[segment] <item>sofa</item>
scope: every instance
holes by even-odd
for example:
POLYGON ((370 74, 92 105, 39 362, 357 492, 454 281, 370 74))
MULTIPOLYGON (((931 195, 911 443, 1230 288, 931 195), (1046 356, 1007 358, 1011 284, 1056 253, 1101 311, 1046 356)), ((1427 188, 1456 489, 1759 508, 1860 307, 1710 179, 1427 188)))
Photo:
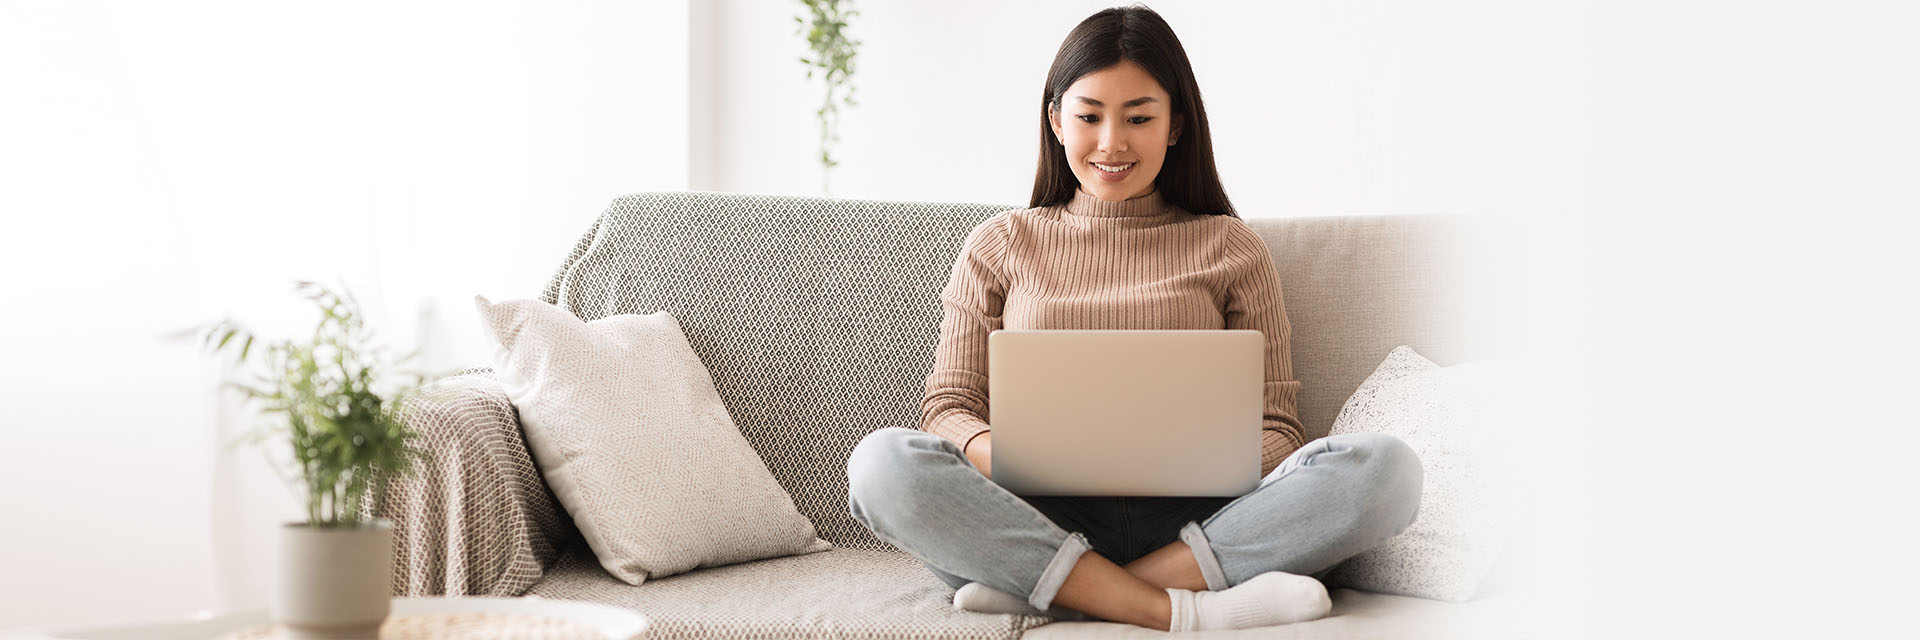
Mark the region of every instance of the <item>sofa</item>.
MULTIPOLYGON (((1163 633, 1117 623, 966 612, 951 606, 952 591, 912 558, 876 537, 849 515, 845 469, 849 454, 864 435, 884 427, 917 425, 925 376, 931 369, 941 315, 940 293, 966 234, 987 216, 1019 205, 880 201, 682 191, 637 193, 615 199, 567 254, 538 297, 586 320, 665 309, 678 319, 738 427, 832 550, 701 569, 630 586, 603 570, 544 481, 511 404, 489 367, 470 368, 434 383, 451 392, 418 402, 407 412, 429 455, 413 475, 395 482, 377 510, 395 524, 394 594, 543 597, 587 600, 631 608, 651 618, 648 637, 997 638, 1123 637, 1163 633)), ((1291 326, 1299 415, 1310 439, 1325 436, 1345 400, 1393 347, 1407 344, 1440 365, 1493 356, 1500 345, 1486 320, 1485 261, 1475 259, 1489 246, 1491 220, 1463 215, 1248 218, 1275 258, 1291 326)), ((1513 593, 1492 592, 1462 603, 1362 591, 1329 582, 1335 608, 1327 618, 1293 625, 1199 635, 1272 638, 1490 637, 1519 612, 1513 593)))

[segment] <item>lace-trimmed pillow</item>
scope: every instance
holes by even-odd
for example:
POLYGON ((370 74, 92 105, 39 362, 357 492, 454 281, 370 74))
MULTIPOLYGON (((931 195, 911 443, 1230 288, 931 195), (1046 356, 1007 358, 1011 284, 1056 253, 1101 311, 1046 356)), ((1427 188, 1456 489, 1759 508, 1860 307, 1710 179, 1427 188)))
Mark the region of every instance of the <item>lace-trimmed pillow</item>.
POLYGON ((1336 566, 1325 578, 1325 584, 1383 593, 1391 593, 1455 602, 1469 601, 1478 593, 1519 524, 1516 496, 1519 480, 1513 473, 1511 417, 1490 405, 1506 389, 1513 389, 1505 362, 1477 361, 1441 368, 1407 346, 1396 347, 1346 402, 1329 433, 1380 432, 1398 436, 1416 450, 1424 466, 1422 501, 1414 524, 1406 531, 1336 566))
POLYGON ((553 305, 537 300, 491 301, 476 295, 476 307, 496 347, 496 375, 517 411, 537 466, 607 572, 630 584, 707 567, 827 550, 831 544, 816 537, 814 529, 739 430, 722 403, 709 372, 687 340, 678 321, 666 311, 618 315, 587 322, 553 305))

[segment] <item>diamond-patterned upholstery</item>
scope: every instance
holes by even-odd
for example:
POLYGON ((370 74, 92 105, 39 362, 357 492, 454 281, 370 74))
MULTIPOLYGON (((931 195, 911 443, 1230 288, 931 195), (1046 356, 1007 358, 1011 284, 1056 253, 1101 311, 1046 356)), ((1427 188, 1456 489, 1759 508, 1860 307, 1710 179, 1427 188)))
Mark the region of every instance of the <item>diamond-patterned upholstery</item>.
POLYGON ((886 426, 916 427, 924 378, 932 367, 941 311, 939 296, 967 231, 1005 206, 914 203, 688 192, 635 194, 618 199, 583 236, 542 297, 588 321, 616 314, 667 310, 679 320, 691 344, 709 368, 725 407, 822 538, 844 547, 893 550, 849 515, 844 464, 863 435, 886 426))

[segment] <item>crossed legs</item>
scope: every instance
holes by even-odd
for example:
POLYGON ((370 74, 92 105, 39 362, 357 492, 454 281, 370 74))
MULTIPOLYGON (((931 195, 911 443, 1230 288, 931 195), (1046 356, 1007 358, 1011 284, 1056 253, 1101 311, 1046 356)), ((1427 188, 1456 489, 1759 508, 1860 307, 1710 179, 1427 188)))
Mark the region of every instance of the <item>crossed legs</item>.
MULTIPOLYGON (((1385 434, 1350 434, 1319 439, 1286 459, 1253 493, 1238 500, 1257 499, 1267 501, 1252 509, 1234 510, 1230 505, 1208 521, 1207 540, 1214 553, 1231 550, 1220 568, 1229 584, 1237 584, 1263 572, 1283 568, 1298 574, 1322 570, 1408 528, 1416 515, 1421 489, 1421 465, 1409 446, 1385 434), (1299 491, 1261 491, 1286 476, 1299 491), (1300 534, 1291 541, 1275 541, 1269 532, 1277 529, 1300 534), (1355 500, 1328 499, 1324 496, 1360 496, 1355 500)), ((1168 588, 1199 592, 1209 588, 1191 545, 1180 539, 1121 567, 1093 552, 1083 553, 1056 593, 1053 603, 1107 620, 1119 621, 1156 629, 1167 629, 1173 612, 1168 588)))
POLYGON ((1206 590, 1207 586, 1189 545, 1181 541, 1175 541, 1122 567, 1092 551, 1082 554, 1055 597, 1053 603, 1100 618, 1160 630, 1169 630, 1171 619, 1171 603, 1167 588, 1206 590))
POLYGON ((916 430, 889 428, 874 432, 858 446, 849 461, 849 513, 883 539, 911 553, 954 589, 976 581, 1042 609, 1055 604, 1103 619, 1167 630, 1179 603, 1184 624, 1195 622, 1194 612, 1223 611, 1198 605, 1208 586, 1239 585, 1278 571, 1311 576, 1405 529, 1413 521, 1420 494, 1420 467, 1409 446, 1383 434, 1344 434, 1319 439, 1291 455, 1254 490, 1189 528, 1207 527, 1203 538, 1183 529, 1183 537, 1121 567, 1091 549, 1081 533, 1070 533, 1066 547, 1059 538, 1069 534, 1021 499, 985 480, 951 441, 916 430), (1075 548, 1070 566, 1052 566, 1075 548), (1197 598, 1175 603, 1177 595, 1197 598))
POLYGON ((1183 541, 1177 540, 1123 566, 1126 572, 1158 589, 1173 588, 1192 590, 1207 590, 1208 586, 1195 559, 1191 547, 1183 541))

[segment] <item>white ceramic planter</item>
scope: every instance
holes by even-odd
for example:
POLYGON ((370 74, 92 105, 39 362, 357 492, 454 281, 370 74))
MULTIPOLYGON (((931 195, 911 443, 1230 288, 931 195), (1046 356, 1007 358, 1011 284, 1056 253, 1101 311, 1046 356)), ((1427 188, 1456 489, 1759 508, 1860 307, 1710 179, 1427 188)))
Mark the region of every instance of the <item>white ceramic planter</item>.
POLYGON ((358 528, 315 528, 303 523, 289 523, 280 530, 279 571, 270 599, 269 613, 272 621, 280 626, 281 637, 296 640, 377 640, 379 627, 389 614, 391 601, 392 526, 389 521, 379 520, 358 528))

